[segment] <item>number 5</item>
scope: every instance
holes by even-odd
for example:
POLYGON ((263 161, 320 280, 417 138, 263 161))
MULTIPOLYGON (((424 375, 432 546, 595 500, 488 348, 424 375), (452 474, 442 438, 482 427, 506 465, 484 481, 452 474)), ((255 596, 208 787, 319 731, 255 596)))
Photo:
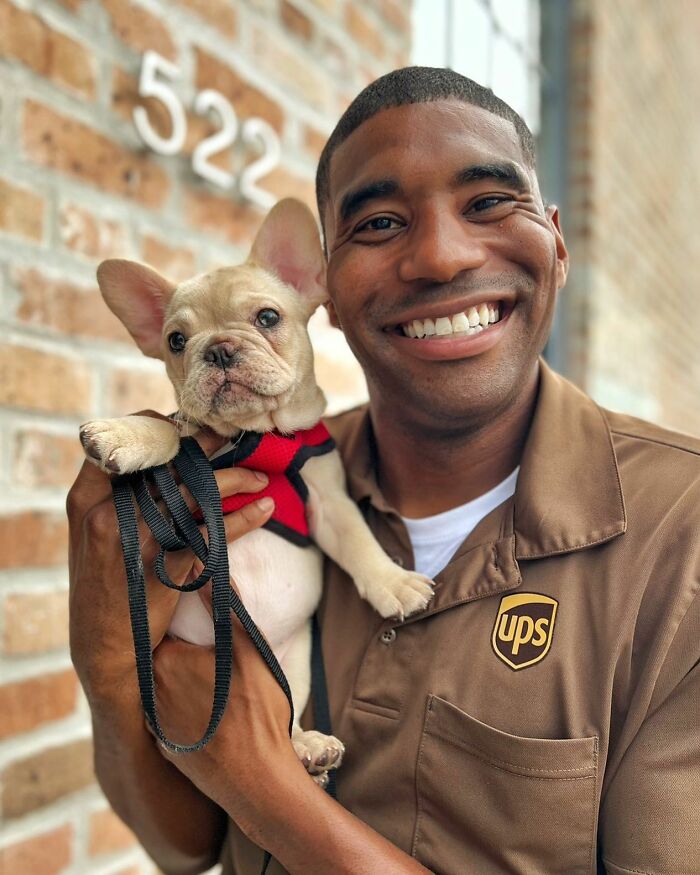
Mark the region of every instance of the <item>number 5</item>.
POLYGON ((147 145, 155 151, 164 155, 175 155, 183 148, 186 136, 186 115, 181 102, 170 86, 156 78, 157 73, 170 80, 176 79, 180 74, 177 67, 152 50, 147 50, 143 57, 139 83, 139 95, 143 97, 154 97, 162 102, 170 114, 172 131, 168 138, 161 137, 152 127, 145 109, 140 106, 134 108, 133 114, 134 122, 139 133, 147 145))

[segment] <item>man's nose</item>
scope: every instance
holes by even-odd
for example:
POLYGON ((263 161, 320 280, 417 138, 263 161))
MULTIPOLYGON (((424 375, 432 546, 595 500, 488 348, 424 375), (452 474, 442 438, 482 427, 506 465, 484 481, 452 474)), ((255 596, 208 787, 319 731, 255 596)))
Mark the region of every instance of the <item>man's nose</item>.
POLYGON ((206 351, 203 357, 205 361, 215 366, 225 369, 236 365, 238 361, 238 354, 234 345, 227 342, 221 342, 211 345, 206 351))
POLYGON ((399 276, 402 281, 407 282, 423 279, 443 283, 449 282, 462 271, 479 268, 486 262, 488 253, 484 244, 464 217, 438 211, 421 217, 417 220, 407 240, 407 250, 399 264, 399 276))

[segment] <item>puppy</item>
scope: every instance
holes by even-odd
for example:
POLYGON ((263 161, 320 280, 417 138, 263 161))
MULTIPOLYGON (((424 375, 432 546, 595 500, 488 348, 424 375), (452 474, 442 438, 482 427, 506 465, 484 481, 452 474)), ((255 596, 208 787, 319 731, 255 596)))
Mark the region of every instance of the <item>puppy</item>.
MULTIPOLYGON (((81 439, 87 455, 108 473, 127 473, 168 462, 178 453, 180 436, 205 425, 232 441, 216 455, 229 454, 243 439, 257 441, 264 435, 308 434, 320 421, 326 401, 314 378, 312 349, 307 330, 308 318, 327 297, 324 285, 325 267, 316 222, 305 204, 287 198, 274 207, 259 230, 247 261, 243 265, 216 269, 175 286, 147 266, 123 260, 107 260, 98 267, 98 282, 106 303, 122 321, 144 354, 163 360, 179 401, 178 423, 137 416, 87 422, 81 428, 81 439)), ((288 680, 295 713, 292 742, 300 759, 320 784, 327 780, 327 769, 339 766, 345 749, 337 738, 301 729, 298 722, 310 693, 311 618, 319 602, 322 585, 322 556, 316 546, 301 546, 264 527, 237 539, 229 549, 230 570, 245 606, 272 648, 288 680)), ((403 617, 425 608, 432 595, 432 580, 394 564, 379 546, 345 489, 345 476, 337 449, 318 455, 310 454, 300 471, 307 491, 308 529, 315 543, 351 576, 359 593, 384 617, 403 617)), ((182 593, 169 632, 199 645, 213 645, 213 621, 197 593, 182 593)))

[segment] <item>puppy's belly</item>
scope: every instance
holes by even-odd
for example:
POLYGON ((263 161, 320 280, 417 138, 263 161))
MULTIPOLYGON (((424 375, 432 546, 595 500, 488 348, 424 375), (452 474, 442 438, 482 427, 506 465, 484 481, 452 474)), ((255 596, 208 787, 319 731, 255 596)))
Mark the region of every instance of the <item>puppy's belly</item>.
MULTIPOLYGON (((246 609, 271 646, 278 660, 283 658, 290 639, 314 612, 320 599, 322 584, 322 555, 316 546, 300 547, 265 529, 256 529, 230 544, 228 552, 230 572, 246 609)), ((168 631, 175 636, 199 645, 213 645, 214 639, 212 619, 197 592, 182 594, 168 631)))

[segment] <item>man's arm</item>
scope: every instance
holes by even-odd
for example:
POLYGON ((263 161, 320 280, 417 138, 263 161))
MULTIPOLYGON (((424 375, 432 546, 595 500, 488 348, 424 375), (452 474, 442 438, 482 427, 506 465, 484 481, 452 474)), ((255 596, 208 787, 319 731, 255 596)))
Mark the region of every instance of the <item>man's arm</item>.
MULTIPOLYGON (((250 638, 234 617, 234 671, 229 703, 218 730, 206 748, 196 753, 174 754, 159 748, 163 757, 173 763, 208 797, 214 800, 253 842, 272 853, 291 875, 377 875, 411 875, 428 871, 416 861, 341 806, 315 784, 297 758, 288 735, 289 710, 287 700, 250 638)), ((159 691, 160 718, 167 734, 188 740, 196 739, 206 721, 211 703, 214 660, 213 649, 193 646, 181 641, 164 640, 154 653, 154 669, 159 691)))
POLYGON ((657 679, 646 718, 622 758, 602 801, 599 826, 600 849, 606 870, 611 875, 628 875, 631 871, 643 875, 693 875, 700 872, 700 802, 698 798, 700 781, 700 597, 696 600, 681 622, 657 679))
MULTIPOLYGON (((97 779, 114 809, 129 826, 166 875, 188 875, 206 870, 217 861, 225 831, 226 817, 220 808, 159 754, 156 743, 145 727, 138 689, 123 562, 109 477, 86 461, 68 497, 71 656, 92 712, 97 779)), ((178 594, 146 576, 152 646, 156 646, 164 636, 177 603, 178 594)), ((265 485, 251 470, 229 469, 216 474, 222 495, 238 491, 255 492, 265 485)), ((270 514, 258 514, 255 503, 226 517, 225 524, 229 541, 261 525, 270 514)), ((170 555, 167 566, 173 579, 182 583, 198 570, 189 551, 170 555)), ((149 566, 157 547, 142 526, 141 541, 145 568, 149 566)), ((206 453, 212 453, 223 439, 197 435, 206 453)))

